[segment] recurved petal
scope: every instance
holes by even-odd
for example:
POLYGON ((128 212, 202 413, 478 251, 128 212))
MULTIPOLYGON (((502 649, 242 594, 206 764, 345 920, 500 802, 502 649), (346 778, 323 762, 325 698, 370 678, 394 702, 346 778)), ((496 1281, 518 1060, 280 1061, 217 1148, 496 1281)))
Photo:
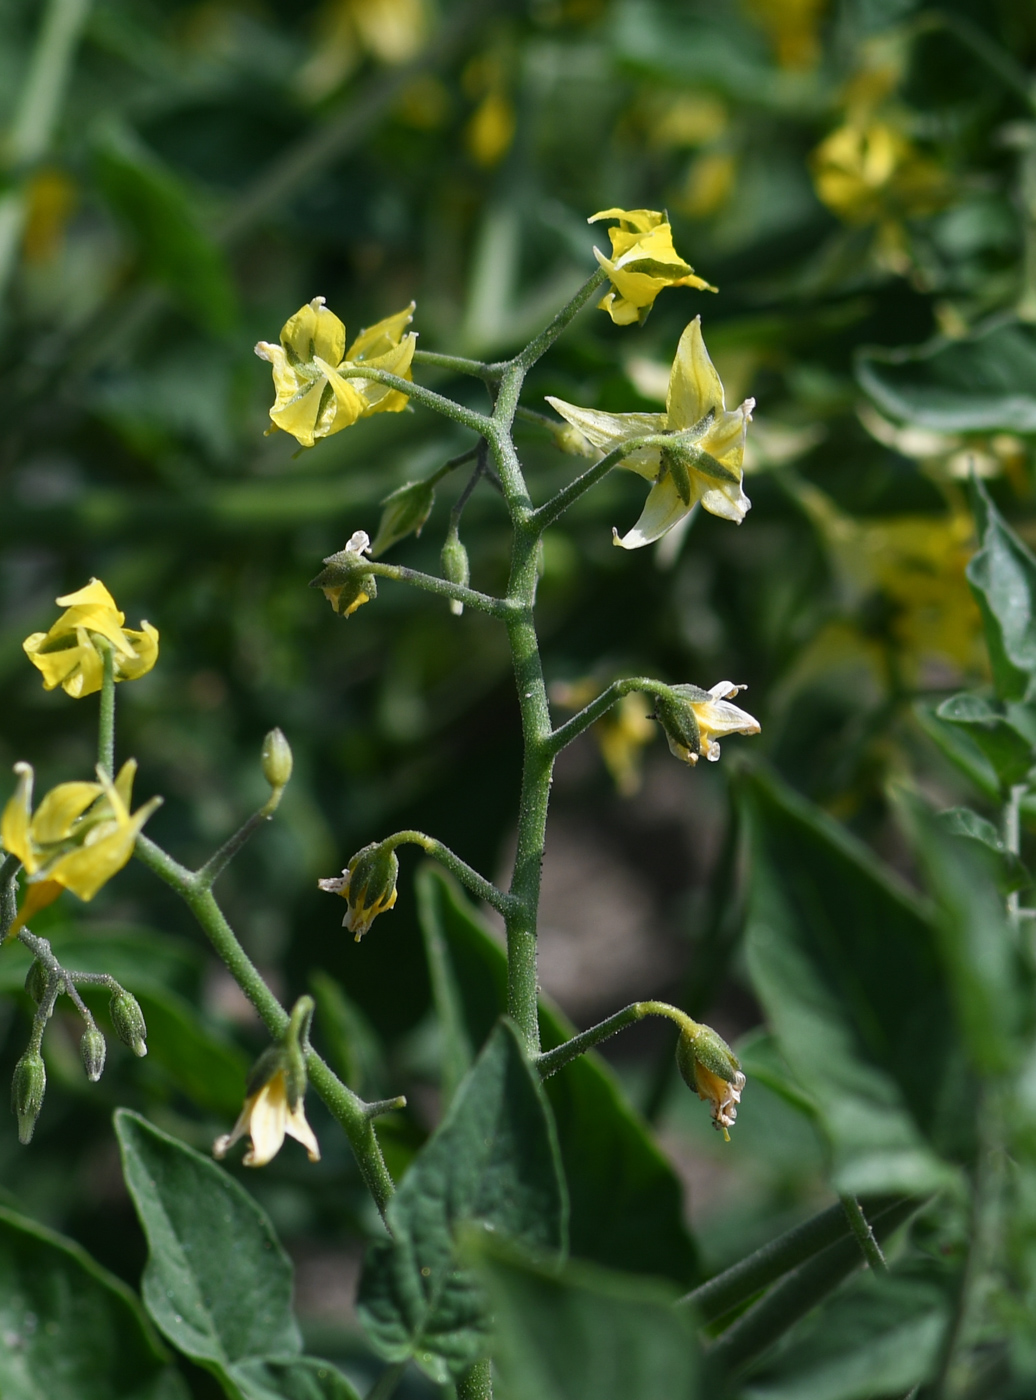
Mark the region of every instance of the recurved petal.
POLYGON ((700 494, 701 480, 693 471, 690 475, 691 492, 689 501, 683 501, 670 472, 651 488, 638 522, 625 536, 619 537, 618 532, 613 529, 613 543, 625 549, 639 548, 658 540, 692 510, 700 494))
POLYGON ((645 233, 661 224, 667 222, 665 214, 659 211, 647 210, 626 210, 619 208, 612 208, 596 213, 588 219, 588 224, 607 219, 619 220, 622 224, 627 225, 636 232, 645 233))
POLYGON ((139 678, 149 672, 155 665, 158 655, 159 635, 158 630, 145 620, 141 621, 141 630, 124 629, 124 635, 132 645, 135 656, 124 655, 116 658, 116 678, 122 680, 139 678))
POLYGON ((123 764, 113 784, 114 792, 128 818, 132 803, 132 788, 137 770, 137 763, 135 759, 128 759, 123 764))
POLYGON ((316 297, 286 322, 281 332, 280 339, 289 359, 293 357, 302 362, 312 362, 318 357, 337 367, 344 357, 345 343, 345 326, 335 314, 326 309, 324 297, 316 297))
MULTIPOLYGON (((681 336, 671 370, 667 396, 667 415, 669 428, 684 429, 692 427, 708 413, 721 414, 726 409, 722 383, 705 346, 701 330, 700 316, 696 316, 687 326, 681 336)), ((714 455, 718 455, 711 448, 705 448, 714 455)))
POLYGON ((370 327, 362 330, 347 351, 345 358, 350 362, 369 359, 374 356, 381 356, 400 344, 406 327, 412 322, 416 304, 413 300, 407 307, 391 316, 384 318, 370 327))
MULTIPOLYGON (((665 415, 644 413, 613 414, 598 410, 585 409, 549 395, 546 401, 568 422, 586 437, 591 444, 605 454, 633 438, 665 432, 666 427, 665 415)), ((641 448, 622 460, 621 465, 634 471, 652 481, 660 469, 660 450, 656 448, 641 448)))
MULTIPOLYGON (((399 344, 391 347, 385 353, 367 357, 363 363, 408 380, 412 378, 412 363, 416 342, 416 334, 408 333, 399 344)), ((399 412, 406 408, 408 401, 407 395, 388 386, 365 380, 351 380, 352 384, 357 388, 366 402, 365 416, 378 412, 399 412)))
POLYGON ((13 767, 18 779, 15 791, 5 805, 0 822, 0 841, 6 851, 20 859, 28 874, 32 875, 37 867, 33 853, 30 835, 30 819, 34 776, 32 767, 28 763, 18 762, 13 767))
POLYGON ((80 635, 89 632, 99 634, 108 640, 117 654, 129 654, 133 650, 125 636, 122 625, 125 621, 125 613, 92 605, 83 605, 67 609, 50 630, 47 638, 52 641, 73 633, 80 635))
POLYGON ((757 719, 727 700, 710 700, 699 702, 690 702, 703 735, 722 735, 732 733, 755 734, 760 732, 761 727, 757 719))
POLYGON ((740 472, 742 468, 747 427, 755 404, 753 398, 745 401, 736 410, 720 412, 710 424, 706 433, 697 444, 721 464, 731 470, 740 472))
POLYGON ((320 1160, 320 1151, 318 1142, 312 1129, 306 1120, 303 1103, 301 1099, 294 1109, 289 1109, 286 1121, 286 1134, 306 1147, 310 1162, 316 1162, 320 1160))
POLYGON ((45 795, 33 817, 30 826, 31 835, 35 843, 43 846, 65 840, 71 833, 73 824, 104 791, 100 783, 80 781, 60 783, 45 795))
POLYGON ((287 1126, 288 1108, 285 1077, 283 1071, 279 1071, 255 1094, 249 1119, 249 1134, 253 1145, 243 1158, 244 1166, 259 1167, 266 1165, 282 1147, 287 1126))
POLYGON ((100 580, 92 577, 88 584, 75 592, 59 597, 55 600, 58 606, 69 608, 79 606, 97 606, 117 613, 118 609, 112 596, 100 580))
POLYGON ((334 392, 329 387, 325 377, 309 381, 298 381, 295 394, 288 396, 282 395, 279 385, 277 401, 270 411, 270 418, 278 427, 292 435, 303 447, 312 447, 317 437, 327 435, 327 428, 323 426, 328 416, 327 409, 333 409, 334 392))

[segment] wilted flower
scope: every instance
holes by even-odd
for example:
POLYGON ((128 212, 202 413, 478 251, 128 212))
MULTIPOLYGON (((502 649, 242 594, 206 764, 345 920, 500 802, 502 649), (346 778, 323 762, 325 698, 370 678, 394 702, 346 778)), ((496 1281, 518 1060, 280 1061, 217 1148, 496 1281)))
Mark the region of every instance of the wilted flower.
POLYGON ((736 411, 726 411, 723 385, 704 345, 699 316, 683 331, 670 374, 665 413, 611 413, 579 407, 551 397, 546 400, 604 455, 632 439, 655 434, 672 434, 673 448, 638 447, 619 463, 654 483, 638 523, 623 538, 613 531, 615 543, 630 550, 654 542, 690 513, 699 501, 708 512, 740 524, 751 504, 742 489, 745 434, 756 401, 747 398, 736 411))
POLYGON ((218 1138, 213 1146, 213 1155, 220 1160, 242 1136, 250 1136, 252 1146, 243 1158, 243 1166, 263 1167, 279 1152, 286 1134, 305 1146, 311 1162, 320 1161, 320 1149, 314 1133, 305 1117, 304 1106, 305 1081, 300 1085, 292 1083, 298 1076, 290 1074, 288 1060, 283 1048, 278 1045, 270 1048, 258 1061, 249 1078, 247 1097, 231 1133, 218 1138))
POLYGON ((33 770, 26 762, 14 765, 19 781, 0 818, 0 843, 21 861, 29 883, 26 897, 11 932, 21 927, 35 912, 54 901, 67 888, 86 902, 129 861, 138 833, 162 800, 156 796, 130 815, 132 785, 137 766, 135 760, 127 760, 114 782, 98 767, 98 782, 66 782, 52 789, 32 813, 33 770))
POLYGON ((705 280, 695 275, 692 267, 676 253, 667 216, 659 211, 611 208, 591 215, 590 223, 605 219, 617 220, 619 225, 608 230, 613 254, 610 259, 595 247, 594 254, 608 275, 613 289, 598 303, 616 324, 625 325, 645 319, 656 297, 667 286, 686 286, 715 291, 705 280))
POLYGON ((414 304, 362 331, 345 351, 346 326, 324 306, 324 297, 316 297, 287 321, 281 331, 279 345, 259 341, 254 353, 271 363, 277 398, 269 413, 274 426, 291 434, 303 447, 312 447, 316 440, 335 434, 361 418, 379 412, 400 412, 409 401, 404 393, 362 378, 344 378, 338 371, 362 364, 409 380, 417 334, 403 330, 413 319, 414 304))
POLYGON ((655 706, 656 716, 665 730, 670 750, 680 760, 694 766, 702 755, 714 762, 720 758, 721 748, 714 736, 732 733, 758 734, 761 727, 756 719, 729 701, 746 687, 723 681, 706 691, 688 684, 669 687, 670 696, 656 696, 655 706))
POLYGON ((734 1053, 721 1037, 710 1027, 688 1021, 679 1038, 676 1055, 678 1068, 684 1080, 702 1099, 710 1104, 714 1126, 729 1141, 728 1129, 734 1125, 746 1078, 734 1053))
POLYGON ((377 585, 373 574, 362 571, 363 556, 371 553, 371 543, 367 532, 360 530, 353 533, 343 550, 323 560, 326 567, 310 585, 319 587, 338 614, 348 617, 361 606, 377 597, 377 585))
POLYGON ((47 632, 30 634, 23 643, 23 649, 43 676, 44 689, 51 690, 59 685, 75 699, 100 691, 103 679, 103 657, 97 640, 103 638, 111 649, 114 679, 120 681, 139 678, 151 670, 157 660, 159 632, 145 620, 138 631, 124 628, 125 617, 104 585, 95 577, 81 590, 55 599, 66 610, 47 632))
POLYGON ((319 880, 318 885, 324 891, 339 895, 348 901, 348 908, 342 925, 355 934, 356 942, 360 941, 378 915, 393 908, 397 899, 398 859, 393 851, 382 843, 373 843, 360 850, 351 860, 341 876, 319 880))

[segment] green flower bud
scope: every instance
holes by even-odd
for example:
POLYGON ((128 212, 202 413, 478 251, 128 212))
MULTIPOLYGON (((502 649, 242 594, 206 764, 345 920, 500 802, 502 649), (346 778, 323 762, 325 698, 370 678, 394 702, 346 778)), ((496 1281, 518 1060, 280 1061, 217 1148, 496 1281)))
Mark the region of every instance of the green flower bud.
POLYGON ((676 757, 692 766, 696 763, 701 752, 700 731, 695 712, 689 703, 670 690, 665 695, 653 695, 655 716, 664 729, 671 753, 676 757))
POLYGON ((349 902, 347 912, 343 920, 343 926, 355 933, 356 941, 360 941, 378 915, 391 909, 397 900, 398 860, 394 852, 383 843, 374 843, 363 848, 352 859, 340 877, 318 880, 319 887, 327 892, 338 894, 349 902))
POLYGON ((381 501, 384 509, 377 533, 372 546, 372 554, 376 557, 383 553, 395 543, 412 533, 419 536, 431 512, 434 502, 434 488, 430 481, 422 481, 403 485, 381 501))
POLYGON ((135 997, 124 989, 120 987, 112 996, 109 1006, 109 1013, 114 1027, 121 1040, 128 1045, 136 1056, 143 1057, 147 1054, 146 1042, 147 1032, 145 1021, 139 1004, 135 997))
POLYGON ((30 966, 25 979, 25 990, 37 1005, 41 1003, 46 993, 49 978, 47 970, 43 963, 38 959, 34 959, 30 966))
POLYGON ((12 1082, 12 1110, 17 1117, 19 1141, 25 1146, 31 1141, 37 1119, 42 1107, 46 1086, 46 1070, 39 1051, 29 1048, 16 1064, 12 1082))
POLYGON ((287 740, 280 728, 274 728, 264 738, 261 755, 262 772, 273 791, 278 792, 286 786, 291 777, 293 765, 292 752, 287 740))
POLYGON ((710 1103, 714 1125, 729 1142, 729 1129, 736 1121, 737 1109, 746 1080, 739 1061, 725 1041, 711 1027, 691 1023, 681 1031, 676 1053, 677 1066, 684 1081, 702 1100, 710 1103))
MULTIPOLYGON (((470 571, 468 553, 455 530, 450 530, 442 549, 441 564, 444 576, 448 582, 467 587, 470 577, 470 571)), ((458 617, 463 613, 464 605, 459 600, 451 599, 449 603, 450 611, 458 617)))
POLYGON ((98 1082, 103 1072, 106 1056, 106 1042, 102 1033, 95 1027, 88 1027, 80 1040, 80 1053, 87 1077, 90 1082, 98 1082))

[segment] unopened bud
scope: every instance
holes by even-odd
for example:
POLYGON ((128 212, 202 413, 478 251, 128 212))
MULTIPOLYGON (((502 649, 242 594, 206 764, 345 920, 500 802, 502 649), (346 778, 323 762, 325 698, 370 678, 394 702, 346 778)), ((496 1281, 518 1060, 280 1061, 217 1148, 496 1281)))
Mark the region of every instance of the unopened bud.
POLYGON ((395 543, 412 533, 419 536, 431 512, 434 502, 434 489, 430 481, 422 481, 403 485, 383 500, 383 513, 371 551, 376 558, 395 543))
POLYGON ((319 887, 327 892, 337 894, 346 899, 349 907, 342 923, 360 941, 378 915, 391 909, 397 900, 398 859, 394 851, 382 843, 374 843, 361 849, 351 860, 341 876, 318 881, 319 887))
POLYGON ((136 1056, 143 1057, 147 1054, 146 1042, 147 1032, 145 1021, 139 1004, 136 998, 124 989, 119 988, 112 996, 109 1007, 109 1012, 113 1026, 122 1041, 129 1046, 136 1056))
POLYGON ((725 1041, 711 1027, 690 1023, 680 1034, 676 1055, 678 1069, 685 1082, 702 1100, 710 1103, 714 1126, 729 1140, 728 1130, 736 1121, 737 1109, 746 1080, 739 1061, 725 1041))
POLYGON ((25 979, 25 990, 35 1003, 39 1005, 46 994, 49 978, 47 969, 39 959, 34 959, 30 966, 25 979))
POLYGON ((106 1043, 103 1034, 95 1027, 88 1027, 80 1040, 80 1052, 85 1072, 90 1082, 98 1082, 103 1072, 106 1056, 106 1043))
POLYGON ((293 757, 289 743, 280 728, 274 728, 264 738, 261 756, 261 762, 263 774, 270 787, 276 791, 284 788, 291 778, 293 766, 293 757))
MULTIPOLYGON (((470 577, 470 570, 468 553, 455 530, 451 530, 443 546, 441 557, 441 565, 444 576, 448 582, 467 587, 470 577)), ((455 615, 460 616, 464 609, 463 602, 452 598, 449 603, 450 611, 455 615)))
POLYGON ((39 1051, 29 1048, 16 1064, 12 1082, 12 1110, 17 1117, 19 1141, 25 1146, 31 1141, 37 1119, 42 1107, 46 1086, 46 1070, 39 1051))

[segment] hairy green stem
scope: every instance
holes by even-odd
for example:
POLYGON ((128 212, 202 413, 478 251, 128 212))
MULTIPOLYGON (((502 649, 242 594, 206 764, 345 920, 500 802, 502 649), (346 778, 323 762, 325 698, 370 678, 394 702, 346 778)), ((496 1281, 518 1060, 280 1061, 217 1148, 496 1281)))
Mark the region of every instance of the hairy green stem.
MULTIPOLYGON (((151 840, 141 835, 137 839, 135 855, 181 896, 239 986, 252 1003, 273 1039, 282 1035, 289 1021, 288 1015, 246 953, 223 914, 212 893, 195 874, 176 862, 151 840)), ((383 1217, 394 1187, 364 1102, 348 1088, 312 1048, 306 1052, 306 1064, 310 1082, 345 1131, 366 1184, 383 1217)))
POLYGON ((110 777, 114 777, 115 720, 115 696, 114 659, 111 645, 104 638, 98 638, 96 643, 101 654, 103 666, 101 690, 99 696, 98 766, 110 777))
POLYGON ((386 371, 374 368, 360 362, 352 365, 344 364, 336 372, 344 379, 363 379, 390 387, 406 395, 409 399, 483 435, 491 423, 487 416, 460 404, 423 386, 386 371))
POLYGON ((20 858, 9 853, 0 864, 0 948, 8 936, 8 932, 17 915, 17 892, 16 877, 21 865, 20 858))
POLYGON ((490 1359, 486 1358, 475 1363, 459 1380, 456 1387, 457 1400, 492 1400, 493 1392, 490 1359))
POLYGON ((697 1030, 697 1023, 677 1008, 660 1001, 645 1001, 631 1004, 603 1021, 547 1052, 535 1056, 534 1063, 542 1078, 547 1078, 602 1041, 649 1016, 660 1016, 672 1021, 682 1029, 697 1030))
POLYGON ((402 582, 444 598, 459 601, 472 608, 500 619, 506 619, 511 613, 512 609, 507 599, 501 599, 420 571, 379 561, 363 559, 362 565, 354 566, 353 572, 359 574, 370 574, 402 582))
POLYGON ((855 1195, 847 1193, 840 1195, 839 1199, 846 1218, 866 1263, 871 1270, 880 1274, 888 1274, 888 1266, 872 1227, 855 1195))
MULTIPOLYGON (((6 165, 16 171, 29 168, 44 157, 50 146, 70 77, 73 57, 90 8, 90 0, 50 0, 42 20, 23 89, 5 145, 6 165)), ((2 300, 15 265, 26 216, 26 198, 24 188, 19 185, 0 197, 0 296, 2 300)))
POLYGON ((493 383, 498 381, 501 371, 483 362, 463 357, 417 349, 413 354, 413 363, 440 368, 493 383))
POLYGON ((557 521, 572 504, 596 484, 616 466, 635 452, 643 448, 664 448, 673 446, 673 434, 650 434, 628 439, 601 458, 536 510, 530 522, 540 533, 557 521))
POLYGON ((663 683, 644 677, 621 678, 612 683, 598 696, 568 721, 553 731, 550 736, 549 743, 552 751, 557 754, 612 708, 624 696, 635 691, 653 694, 668 690, 663 683))
POLYGON ((599 267, 570 300, 555 316, 549 324, 511 363, 526 371, 539 360, 560 336, 578 313, 607 279, 607 272, 599 267))
POLYGON ((250 816, 242 825, 214 854, 194 875, 194 881, 203 889, 210 889, 218 877, 262 823, 273 815, 264 807, 250 816))
MULTIPOLYGON (((734 1372, 740 1371, 781 1337, 796 1322, 833 1291, 860 1264, 860 1251, 856 1239, 849 1236, 830 1245, 801 1265, 787 1278, 737 1319, 710 1349, 710 1356, 734 1372)), ((873 1228, 879 1241, 889 1236, 924 1203, 916 1198, 895 1203, 874 1215, 873 1228)))
MULTIPOLYGON (((1020 811, 1021 801, 1028 791, 1028 784, 1023 783, 1011 786, 1002 814, 1002 835, 1005 851, 1016 856, 1020 854, 1020 811)), ((1020 922, 1020 891, 1011 891, 1006 900, 1008 917, 1012 925, 1017 928, 1020 922)))
MULTIPOLYGON (((796 1226, 690 1292, 679 1300, 680 1305, 692 1306, 704 1324, 714 1322, 829 1246, 845 1238, 850 1231, 843 1205, 839 1202, 800 1225, 796 1226)), ((877 1213, 895 1203, 887 1200, 873 1203, 872 1210, 877 1213)))
POLYGON ((442 842, 417 830, 407 829, 392 834, 380 844, 394 850, 398 845, 411 844, 419 847, 451 873, 473 894, 505 917, 512 904, 510 896, 500 890, 459 857, 442 842))

